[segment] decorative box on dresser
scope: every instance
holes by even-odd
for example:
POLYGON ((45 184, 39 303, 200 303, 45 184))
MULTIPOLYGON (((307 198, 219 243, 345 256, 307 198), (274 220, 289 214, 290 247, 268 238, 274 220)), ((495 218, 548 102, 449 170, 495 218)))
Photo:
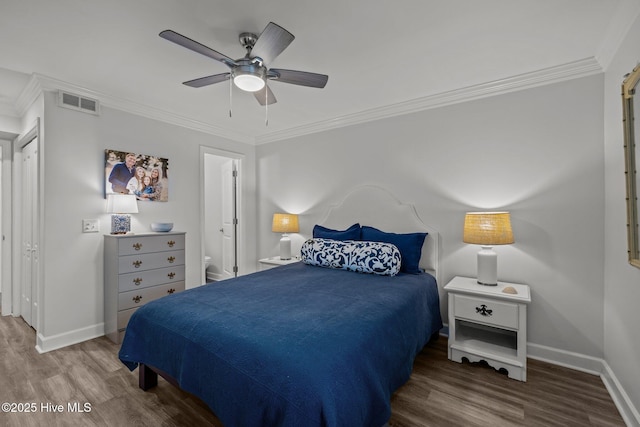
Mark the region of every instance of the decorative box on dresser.
POLYGON ((527 306, 531 301, 528 285, 503 282, 498 282, 497 286, 480 285, 475 278, 455 277, 444 288, 448 293, 449 328, 448 355, 449 359, 461 363, 464 357, 471 362, 485 361, 494 368, 507 370, 510 378, 526 382, 527 306))
POLYGON ((148 302, 185 289, 185 232, 165 232, 118 235, 105 235, 104 246, 104 301, 105 335, 117 344, 121 343, 128 322, 132 314, 141 306, 148 302))

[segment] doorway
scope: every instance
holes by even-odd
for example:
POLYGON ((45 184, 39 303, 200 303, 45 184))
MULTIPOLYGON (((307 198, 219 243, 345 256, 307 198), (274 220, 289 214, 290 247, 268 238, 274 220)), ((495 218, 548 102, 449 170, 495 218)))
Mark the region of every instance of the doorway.
POLYGON ((0 315, 8 315, 12 314, 11 263, 11 234, 12 230, 11 217, 11 179, 12 147, 11 142, 7 140, 0 140, 0 229, 1 227, 0 254, 0 315))
POLYGON ((201 146, 202 184, 202 221, 203 239, 202 243, 203 265, 203 282, 219 281, 234 277, 239 274, 238 259, 240 230, 242 223, 239 218, 240 208, 240 184, 241 157, 234 153, 230 153, 201 146))

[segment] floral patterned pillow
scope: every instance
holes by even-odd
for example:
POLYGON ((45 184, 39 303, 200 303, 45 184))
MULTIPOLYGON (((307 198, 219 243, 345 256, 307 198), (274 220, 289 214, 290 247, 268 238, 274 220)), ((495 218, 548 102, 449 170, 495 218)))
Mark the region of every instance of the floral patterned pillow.
POLYGON ((301 258, 304 263, 316 266, 333 268, 365 273, 394 276, 400 271, 401 261, 400 251, 395 245, 388 243, 365 241, 341 241, 318 238, 306 240, 301 249, 301 258))

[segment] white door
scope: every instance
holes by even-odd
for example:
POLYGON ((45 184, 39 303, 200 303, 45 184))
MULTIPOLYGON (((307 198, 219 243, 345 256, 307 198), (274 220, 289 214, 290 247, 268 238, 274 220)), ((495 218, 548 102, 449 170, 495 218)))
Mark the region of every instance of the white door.
POLYGON ((34 327, 37 323, 37 302, 38 238, 38 209, 38 173, 37 166, 38 162, 37 141, 36 138, 23 147, 22 152, 23 162, 22 166, 21 205, 21 237, 22 241, 21 284, 21 315, 28 324, 34 327))
POLYGON ((236 194, 236 186, 237 170, 235 164, 235 160, 230 160, 222 165, 221 171, 222 195, 221 205, 222 213, 222 254, 223 276, 225 279, 237 276, 237 252, 236 237, 237 233, 236 194))

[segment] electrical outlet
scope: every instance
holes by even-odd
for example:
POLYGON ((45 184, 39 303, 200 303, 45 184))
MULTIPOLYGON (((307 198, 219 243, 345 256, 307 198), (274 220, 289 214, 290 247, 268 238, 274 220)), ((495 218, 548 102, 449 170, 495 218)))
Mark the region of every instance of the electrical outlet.
POLYGON ((99 232, 100 230, 100 223, 98 219, 83 219, 82 222, 82 227, 83 233, 90 233, 99 232))

